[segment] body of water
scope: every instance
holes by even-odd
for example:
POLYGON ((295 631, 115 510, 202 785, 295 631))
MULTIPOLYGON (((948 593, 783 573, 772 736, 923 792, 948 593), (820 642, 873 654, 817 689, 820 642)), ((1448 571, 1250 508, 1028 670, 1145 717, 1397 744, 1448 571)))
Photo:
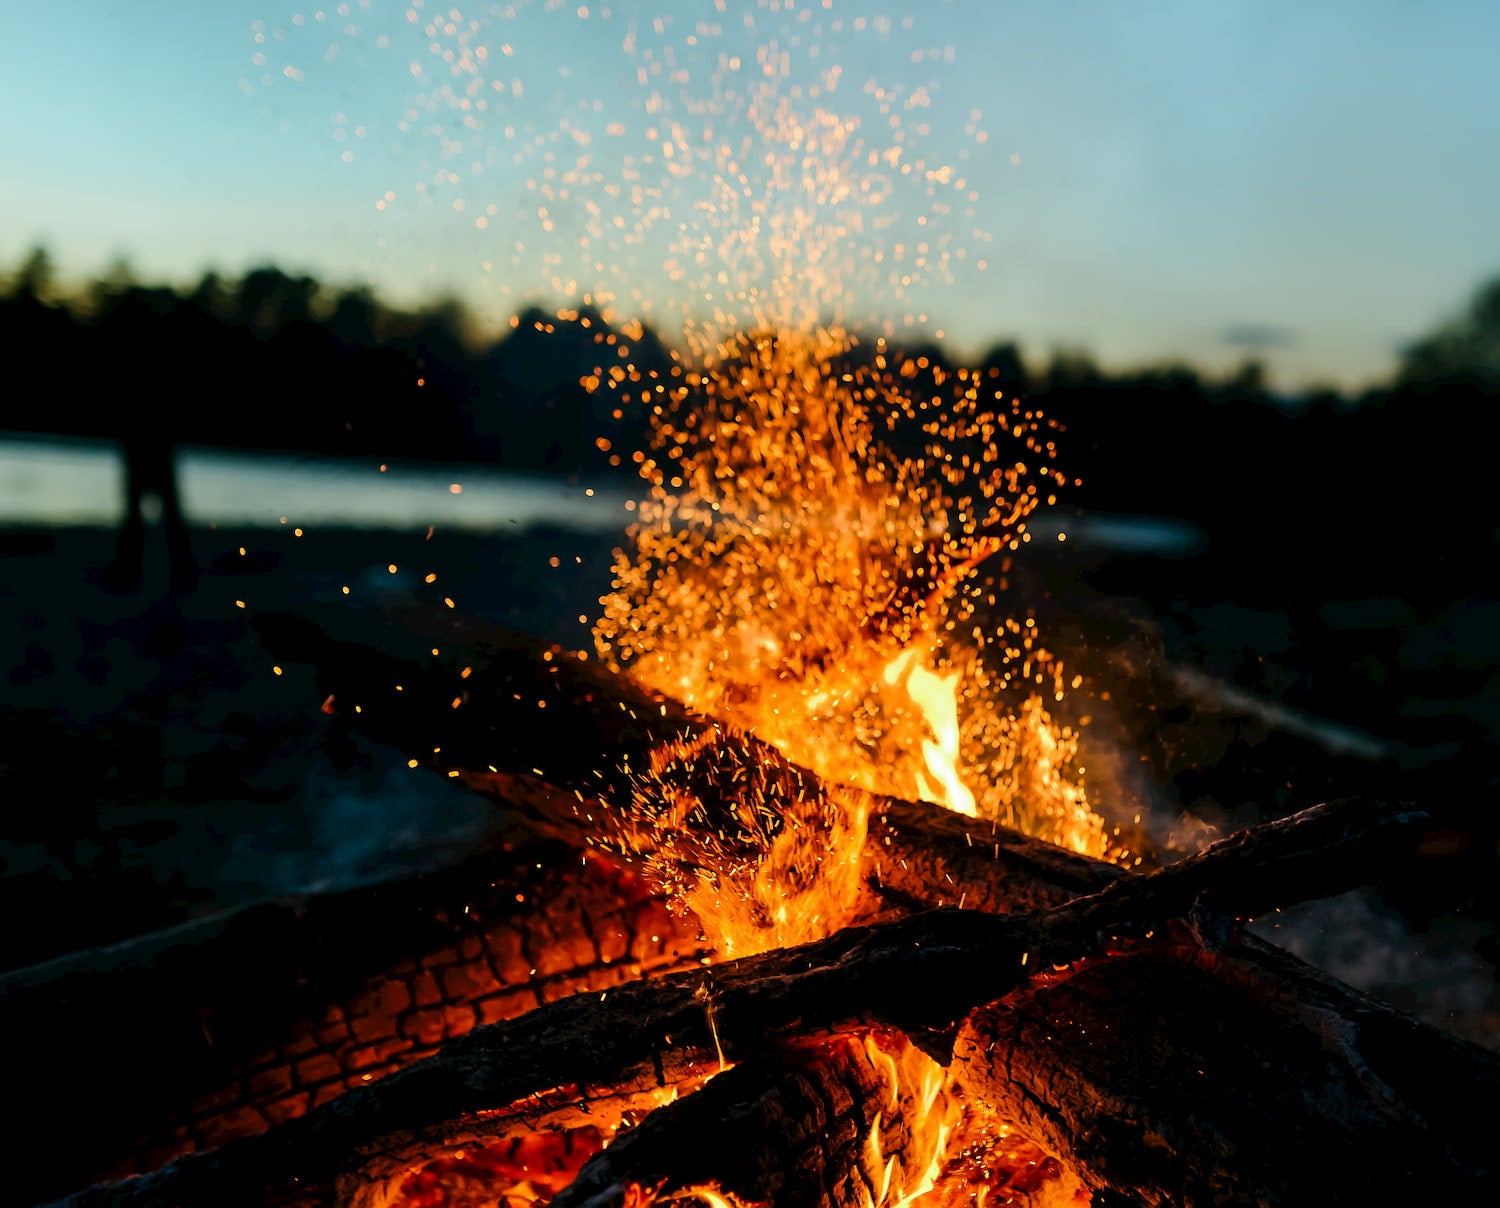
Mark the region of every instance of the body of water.
MULTIPOLYGON (((178 478, 184 515, 194 526, 268 527, 286 524, 305 527, 416 530, 429 526, 483 532, 548 525, 603 532, 621 530, 632 520, 627 494, 606 479, 592 483, 483 467, 233 450, 187 446, 178 450, 178 478)), ((108 441, 0 438, 0 526, 116 526, 123 518, 124 466, 119 447, 108 441)), ((1100 514, 1074 515, 1057 508, 1032 518, 1032 534, 1044 542, 1065 533, 1067 541, 1124 555, 1182 557, 1205 548, 1207 536, 1190 522, 1168 518, 1100 514)))
MULTIPOLYGON (((470 466, 402 463, 311 455, 188 447, 177 450, 178 479, 184 516, 193 526, 266 527, 281 525, 409 530, 429 527, 483 531, 544 523, 600 531, 623 529, 630 519, 625 493, 614 487, 470 466)), ((0 438, 0 524, 43 526, 115 526, 124 518, 124 463, 118 447, 110 442, 0 438)))

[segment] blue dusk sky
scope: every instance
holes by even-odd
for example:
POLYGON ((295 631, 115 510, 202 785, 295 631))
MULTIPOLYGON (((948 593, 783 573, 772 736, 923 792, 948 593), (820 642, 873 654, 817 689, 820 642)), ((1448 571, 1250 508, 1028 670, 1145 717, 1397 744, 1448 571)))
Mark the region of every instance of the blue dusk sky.
POLYGON ((369 0, 304 5, 276 0, 34 0, 0 5, 0 269, 44 242, 68 277, 90 276, 124 256, 142 278, 188 282, 209 266, 230 274, 267 261, 341 285, 367 283, 401 303, 452 291, 496 323, 533 300, 552 307, 594 290, 671 331, 683 316, 744 305, 743 290, 800 298, 862 326, 922 324, 965 354, 1010 337, 1038 360, 1057 347, 1084 348, 1112 367, 1185 358, 1217 372, 1258 354, 1281 386, 1365 383, 1389 371, 1400 346, 1460 309, 1477 284, 1500 271, 1500 12, 1495 0, 1075 0, 906 0, 902 8, 851 0, 693 0, 480 4, 369 0))

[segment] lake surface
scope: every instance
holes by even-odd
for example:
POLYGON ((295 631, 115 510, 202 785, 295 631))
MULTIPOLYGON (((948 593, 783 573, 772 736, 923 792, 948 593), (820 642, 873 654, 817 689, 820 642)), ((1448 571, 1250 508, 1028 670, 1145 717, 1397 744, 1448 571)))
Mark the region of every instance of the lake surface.
MULTIPOLYGON (((193 526, 271 527, 281 525, 419 530, 431 525, 482 532, 545 523, 589 530, 619 530, 631 520, 620 488, 471 466, 404 463, 311 455, 188 447, 178 449, 178 477, 184 515, 193 526)), ((123 515, 124 465, 118 447, 108 442, 0 438, 0 525, 118 525, 123 515)))
MULTIPOLYGON (((547 525, 602 532, 623 530, 633 517, 617 480, 580 481, 483 467, 233 450, 187 446, 178 450, 179 487, 186 519, 195 526, 268 527, 283 525, 419 531, 429 526, 483 533, 547 525)), ((0 526, 115 526, 123 515, 124 465, 117 445, 103 441, 0 437, 0 526)), ((1076 544, 1127 555, 1178 557, 1196 553, 1206 545, 1205 533, 1188 522, 1166 518, 1099 514, 1075 515, 1056 509, 1036 515, 1030 525, 1035 541, 1055 541, 1060 533, 1076 544)))

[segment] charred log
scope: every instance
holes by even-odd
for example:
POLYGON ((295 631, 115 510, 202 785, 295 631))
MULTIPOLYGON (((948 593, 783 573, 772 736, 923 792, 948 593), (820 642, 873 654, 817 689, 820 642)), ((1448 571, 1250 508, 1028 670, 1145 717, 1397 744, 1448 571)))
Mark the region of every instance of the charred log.
POLYGON ((1306 995, 1286 994, 1286 985, 1246 987, 1243 965, 1192 945, 1145 947, 1030 985, 973 1013, 959 1032, 952 1069, 960 1086, 1069 1165, 1090 1186, 1154 1208, 1197 1203, 1278 1205, 1466 1202, 1491 1199, 1500 1189, 1500 1164, 1493 1147, 1500 1066, 1464 1042, 1420 1025, 1369 999, 1351 1013, 1348 988, 1339 991, 1337 1014, 1306 995))
MULTIPOLYGON (((363 643, 336 641, 311 621, 285 614, 265 614, 253 621, 264 643, 281 660, 313 663, 326 708, 364 733, 516 810, 541 832, 581 846, 608 841, 641 853, 639 836, 621 839, 612 807, 631 799, 657 751, 699 740, 739 748, 735 761, 768 781, 788 784, 785 798, 822 790, 816 775, 790 764, 776 749, 750 736, 731 733, 673 701, 527 635, 455 618, 449 636, 480 652, 466 673, 384 653, 363 643)), ((923 906, 964 902, 966 908, 1006 911, 1042 908, 1100 889, 1121 874, 1121 869, 986 822, 958 817, 936 806, 882 799, 870 820, 867 860, 870 875, 887 891, 923 906)), ((731 821, 736 807, 711 780, 713 761, 704 759, 705 781, 693 786, 708 809, 731 821)))
POLYGON ((900 1059, 914 1056, 934 1066, 898 1037, 888 1039, 889 1053, 857 1034, 816 1041, 797 1040, 718 1075, 700 1090, 659 1109, 588 1162, 572 1185, 551 1201, 552 1208, 611 1208, 645 1199, 673 1199, 710 1186, 745 1203, 772 1203, 785 1208, 862 1208, 880 1201, 886 1161, 894 1161, 896 1170, 918 1170, 925 1159, 911 1127, 913 1088, 902 1084, 900 1059))
MULTIPOLYGON (((712 971, 626 985, 599 997, 576 996, 450 1042, 440 1054, 262 1135, 184 1159, 152 1176, 77 1195, 74 1204, 332 1203, 339 1182, 388 1178, 457 1136, 496 1135, 550 1113, 586 1111, 591 1102, 645 1094, 703 1072, 720 1051, 737 1063, 773 1052, 787 1040, 887 1025, 904 1029, 913 1040, 941 1051, 945 1034, 971 1009, 1004 997, 1034 973, 1081 960, 1116 961, 1099 953, 1126 937, 1153 932, 1187 904, 1212 902, 1217 910, 1236 915, 1266 904, 1261 884, 1277 883, 1277 869, 1300 870, 1346 824, 1350 806, 1328 806, 1223 843, 1184 865, 1120 882, 1106 891, 1045 912, 1002 917, 949 909, 844 932, 817 943, 725 964, 712 971)), ((1500 1058, 1455 1041, 1442 1068, 1426 1068, 1421 1093, 1491 1103, 1500 1075, 1500 1058)), ((1380 814, 1379 842, 1357 841, 1350 848, 1366 856, 1414 837, 1425 821, 1414 812, 1391 807, 1380 814)), ((1273 1049, 1283 1037, 1269 1030, 1251 1042, 1273 1049)), ((1141 988, 1150 1014, 1159 991, 1148 983, 1141 988)), ((1307 888, 1300 874, 1279 882, 1290 891, 1307 888)), ((1221 1096, 1240 1097, 1233 1083, 1217 1088, 1221 1096)), ((1489 1168, 1477 1152, 1470 1162, 1481 1173, 1489 1168)), ((1157 1032, 1150 1043, 1169 1043, 1170 1033, 1157 1032)))
MULTIPOLYGON (((272 1130, 207 1153, 190 1155, 151 1175, 80 1193, 66 1202, 73 1205, 334 1204, 339 1189, 389 1180, 453 1147, 537 1127, 570 1128, 601 1119, 611 1125, 627 1111, 660 1101, 662 1089, 700 1077, 717 1066, 719 1049, 736 1062, 773 1052, 787 1038, 873 1026, 889 1010, 892 991, 911 987, 910 972, 892 978, 891 958, 921 952, 922 941, 938 961, 952 948, 928 930, 936 918, 941 932, 971 923, 1021 926, 1020 922, 951 911, 871 928, 851 929, 809 948, 768 953, 700 974, 678 975, 625 986, 601 996, 575 996, 449 1042, 439 1054, 272 1130), (881 936, 894 948, 874 949, 881 936)), ((945 1024, 957 1019, 956 1008, 947 1006, 945 1024)), ((1007 965, 1016 967, 1019 955, 1011 950, 1007 965)))
POLYGON ((701 953, 692 921, 670 915, 637 876, 555 843, 534 841, 513 852, 481 855, 457 867, 395 883, 296 901, 267 902, 219 919, 8 974, 0 982, 0 1026, 48 1058, 12 1067, 7 1089, 25 1108, 5 1131, 9 1185, 25 1203, 60 1194, 97 1179, 153 1169, 176 1156, 264 1130, 435 1052, 442 1042, 479 1024, 510 1018, 574 992, 604 990, 652 971, 696 962, 701 953), (71 1137, 65 1166, 34 1162, 63 1132, 71 1137), (79 1089, 89 1087, 89 1128, 74 1129, 79 1089))

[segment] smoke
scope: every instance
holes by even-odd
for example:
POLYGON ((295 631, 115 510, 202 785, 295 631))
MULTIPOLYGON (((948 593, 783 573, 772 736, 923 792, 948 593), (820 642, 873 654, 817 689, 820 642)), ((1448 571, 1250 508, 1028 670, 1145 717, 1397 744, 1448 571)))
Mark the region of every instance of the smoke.
POLYGON ((1426 1021, 1494 1050, 1500 1050, 1500 989, 1495 970, 1476 953, 1474 944, 1490 930, 1479 921, 1443 918, 1420 930, 1407 918, 1383 903, 1373 890, 1361 889, 1333 898, 1307 903, 1254 922, 1251 930, 1344 981, 1426 1021))

